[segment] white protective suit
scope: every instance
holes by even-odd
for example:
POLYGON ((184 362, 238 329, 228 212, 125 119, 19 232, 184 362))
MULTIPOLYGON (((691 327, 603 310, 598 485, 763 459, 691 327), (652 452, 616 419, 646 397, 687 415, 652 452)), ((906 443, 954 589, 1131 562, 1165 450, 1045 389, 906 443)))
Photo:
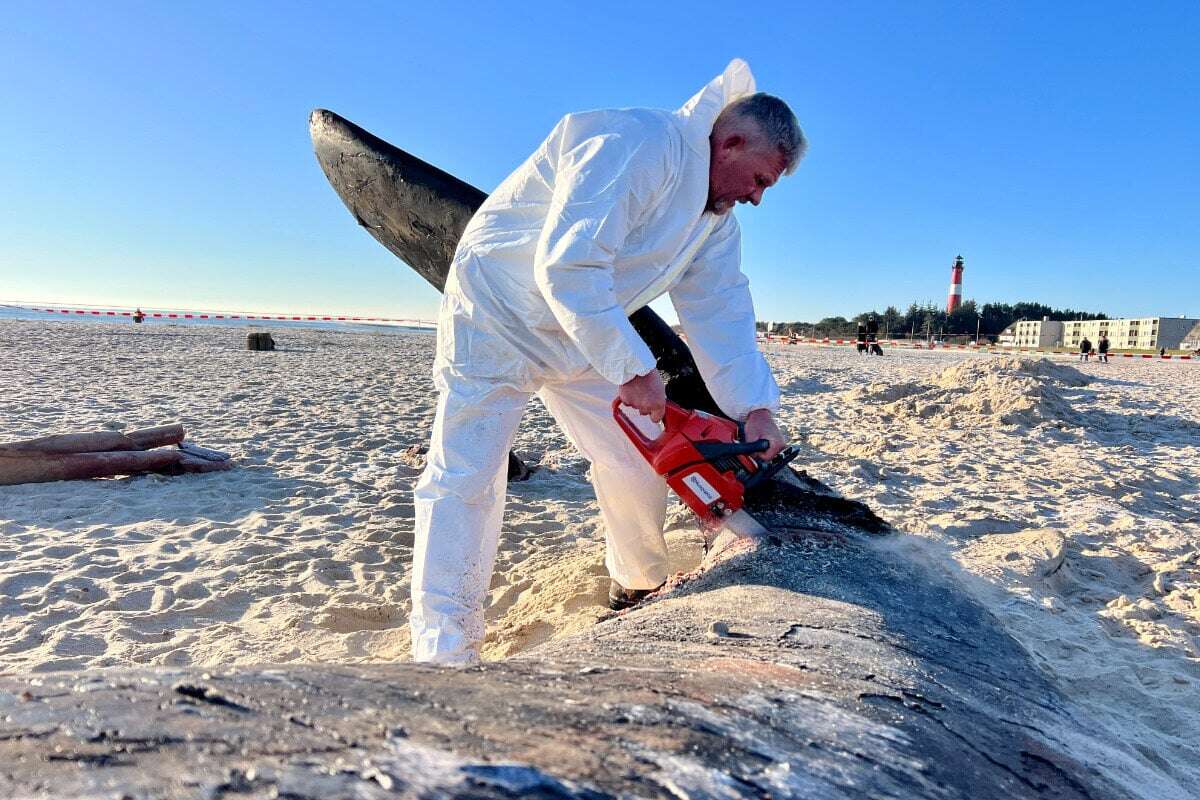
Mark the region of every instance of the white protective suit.
POLYGON ((746 279, 740 271, 740 229, 732 211, 719 217, 705 211, 709 187, 710 133, 720 111, 731 101, 756 90, 748 65, 737 59, 677 112, 651 109, 602 110, 566 115, 534 153, 490 195, 466 227, 451 266, 440 313, 434 379, 440 393, 426 468, 415 490, 416 524, 411 623, 414 659, 459 665, 475 661, 484 635, 483 605, 490 583, 504 504, 506 455, 529 397, 536 392, 570 439, 592 464, 591 474, 606 530, 607 566, 611 577, 627 589, 653 589, 667 578, 667 555, 663 534, 667 488, 612 420, 610 407, 620 385, 655 368, 655 360, 626 317, 668 290, 705 382, 723 411, 740 420, 757 407, 777 411, 779 390, 755 341, 755 317, 746 279))

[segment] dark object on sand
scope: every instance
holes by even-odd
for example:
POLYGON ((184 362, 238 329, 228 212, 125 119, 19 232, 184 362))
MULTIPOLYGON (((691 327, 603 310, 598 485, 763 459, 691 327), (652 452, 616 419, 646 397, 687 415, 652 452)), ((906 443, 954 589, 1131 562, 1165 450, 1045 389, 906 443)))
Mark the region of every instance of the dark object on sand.
POLYGON ((254 351, 275 351, 276 345, 271 334, 263 332, 255 332, 247 335, 247 350, 254 351))
POLYGON ((226 470, 233 466, 229 455, 184 442, 185 431, 181 423, 123 433, 109 431, 58 435, 0 445, 0 485, 8 485, 131 475, 149 472, 177 474, 226 470), (176 444, 177 448, 165 449, 176 444))
POLYGON ((655 312, 647 306, 635 311, 629 318, 635 330, 647 344, 656 360, 656 365, 664 382, 668 399, 684 407, 703 411, 721 416, 726 416, 717 404, 705 384, 690 350, 677 333, 655 312))
POLYGON ((828 547, 801 539, 730 547, 715 554, 693 578, 615 618, 511 659, 464 670, 405 664, 129 669, 0 677, 0 699, 7 699, 0 728, 0 797, 114 797, 473 798, 796 798, 937 798, 941 800, 1129 800, 1135 786, 1146 797, 1184 797, 1189 793, 1163 772, 1151 772, 1130 744, 1111 737, 1059 689, 991 616, 944 574, 891 549, 892 538, 828 547))
POLYGON ((534 470, 529 467, 514 453, 511 450, 508 455, 507 476, 507 480, 517 482, 527 480, 532 474, 534 470))
MULTIPOLYGON (((486 193, 405 152, 328 110, 318 109, 310 114, 309 124, 316 157, 327 179, 361 227, 441 292, 458 241, 470 218, 486 198, 486 193)), ((669 399, 682 406, 724 416, 707 389, 689 349, 676 332, 649 307, 643 307, 630 316, 631 323, 655 356, 669 399)), ((528 473, 516 456, 510 452, 508 478, 522 480, 528 473)))

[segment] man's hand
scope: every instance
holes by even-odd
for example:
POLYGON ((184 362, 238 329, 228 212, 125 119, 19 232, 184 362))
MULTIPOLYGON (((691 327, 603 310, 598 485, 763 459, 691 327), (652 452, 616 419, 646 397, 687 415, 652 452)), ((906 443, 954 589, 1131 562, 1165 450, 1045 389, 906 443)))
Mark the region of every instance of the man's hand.
POLYGON ((745 441, 750 442, 760 439, 767 439, 770 443, 770 447, 765 451, 756 456, 765 461, 769 460, 779 453, 787 444, 787 440, 785 436, 776 424, 770 411, 763 409, 757 409, 750 412, 744 423, 745 441))
POLYGON ((666 397, 665 388, 657 370, 652 370, 645 375, 637 376, 620 386, 618 397, 622 403, 637 410, 641 413, 650 417, 653 422, 660 423, 665 415, 666 397))

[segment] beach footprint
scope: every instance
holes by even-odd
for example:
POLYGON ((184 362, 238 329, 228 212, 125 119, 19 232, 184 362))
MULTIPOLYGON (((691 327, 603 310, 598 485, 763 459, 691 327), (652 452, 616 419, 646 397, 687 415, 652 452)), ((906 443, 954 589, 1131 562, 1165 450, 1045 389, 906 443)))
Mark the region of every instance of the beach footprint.
POLYGON ((403 621, 402 609, 390 604, 376 604, 372 605, 334 605, 325 607, 316 618, 316 624, 320 627, 336 633, 347 634, 363 631, 372 631, 390 628, 403 621))

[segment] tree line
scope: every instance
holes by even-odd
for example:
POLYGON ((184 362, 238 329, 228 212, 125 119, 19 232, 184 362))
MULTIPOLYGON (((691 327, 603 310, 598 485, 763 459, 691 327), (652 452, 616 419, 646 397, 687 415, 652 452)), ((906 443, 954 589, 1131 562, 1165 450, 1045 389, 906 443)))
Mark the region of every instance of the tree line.
MULTIPOLYGON (((874 316, 878 324, 879 335, 894 338, 923 338, 953 336, 974 338, 977 331, 980 337, 994 339, 1007 327, 1019 320, 1081 320, 1108 319, 1106 314, 1066 309, 1056 309, 1042 303, 1032 302, 978 304, 973 300, 967 300, 951 313, 932 303, 924 304, 912 303, 904 313, 892 305, 881 311, 872 310, 863 312, 849 319, 838 316, 824 318, 815 322, 802 321, 774 323, 772 334, 841 338, 853 337, 859 325, 874 316)), ((766 331, 768 323, 760 321, 757 325, 759 330, 766 331)))

